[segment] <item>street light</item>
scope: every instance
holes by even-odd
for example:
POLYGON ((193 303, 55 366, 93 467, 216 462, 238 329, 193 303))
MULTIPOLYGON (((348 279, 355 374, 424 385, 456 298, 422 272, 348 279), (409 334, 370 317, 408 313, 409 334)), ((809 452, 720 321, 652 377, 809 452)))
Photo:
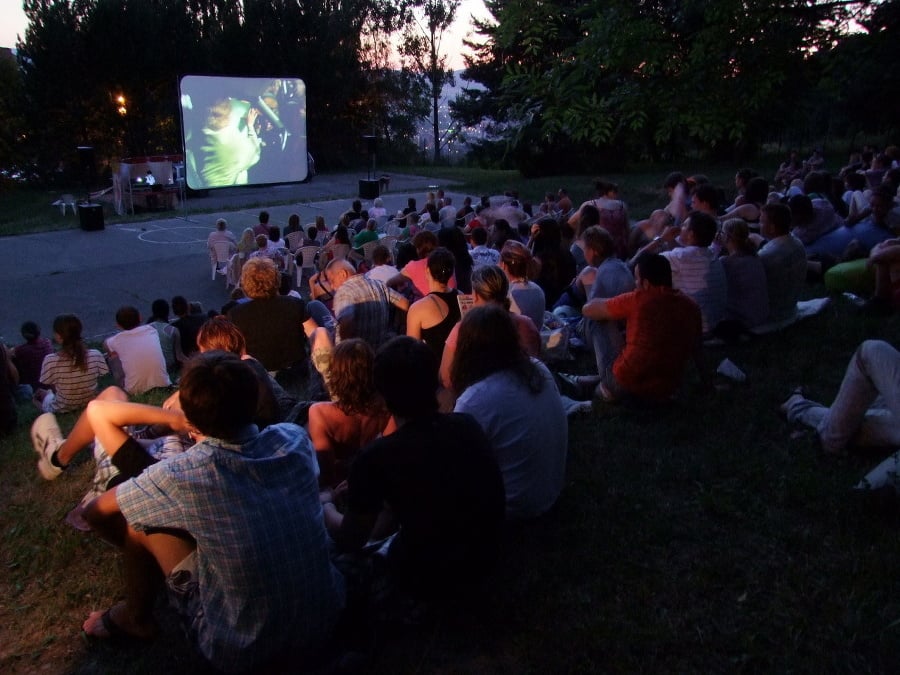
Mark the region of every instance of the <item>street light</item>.
POLYGON ((118 106, 117 110, 120 115, 123 116, 127 114, 126 101, 125 97, 120 94, 116 98, 116 102, 118 106))

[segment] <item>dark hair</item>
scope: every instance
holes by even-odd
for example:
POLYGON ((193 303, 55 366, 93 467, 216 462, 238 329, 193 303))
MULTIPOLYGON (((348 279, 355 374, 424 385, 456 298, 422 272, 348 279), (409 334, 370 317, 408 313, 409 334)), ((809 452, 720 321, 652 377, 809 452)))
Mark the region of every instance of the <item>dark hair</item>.
POLYGON ((652 286, 672 288, 672 275, 670 263, 663 255, 648 253, 643 253, 639 257, 636 262, 635 266, 642 280, 647 280, 652 286))
POLYGON ((53 332, 60 337, 62 353, 70 357, 76 367, 82 371, 86 370, 86 348, 82 338, 83 327, 79 318, 73 314, 63 314, 56 317, 53 324, 53 332))
POLYGON ((252 423, 255 418, 259 394, 258 378, 251 367, 234 354, 216 350, 195 355, 188 362, 180 380, 179 389, 181 406, 187 419, 203 434, 226 440, 234 440, 243 428, 252 423))
POLYGON ((123 330, 130 330, 136 327, 140 324, 140 315, 138 309, 132 306, 122 306, 117 310, 115 317, 116 322, 123 330))
POLYGON ((239 328, 232 322, 224 316, 216 316, 203 323, 198 332, 196 340, 198 347, 202 352, 213 351, 220 351, 227 352, 241 356, 246 352, 246 343, 245 338, 239 328))
POLYGON ((664 188, 675 188, 679 184, 685 182, 685 178, 683 174, 679 172, 673 172, 668 174, 664 180, 663 185, 664 188))
POLYGON ((749 180, 757 176, 758 174, 756 171, 750 168, 741 168, 736 172, 736 176, 741 179, 745 186, 749 180))
POLYGON ((691 211, 686 218, 690 223, 690 229, 698 246, 705 247, 710 246, 715 238, 718 229, 718 225, 715 219, 710 215, 704 212, 698 211, 691 211))
POLYGON ((168 322, 170 311, 169 303, 164 299, 159 298, 153 301, 151 305, 151 316, 148 322, 159 321, 168 322))
POLYGON ((295 231, 299 229, 300 223, 300 218, 298 214, 294 213, 289 216, 288 221, 288 227, 291 231, 295 231))
POLYGON ((427 259, 427 268, 432 278, 438 283, 443 284, 447 284, 454 273, 455 259, 452 253, 447 249, 443 247, 438 247, 431 252, 427 259))
POLYGON ((746 201, 756 204, 762 204, 766 202, 769 190, 769 184, 764 178, 758 177, 754 177, 747 182, 745 196, 746 201))
POLYGON ((604 179, 597 179, 595 182, 595 188, 597 196, 603 196, 607 195, 610 191, 618 192, 618 186, 614 183, 611 182, 604 179))
POLYGON ((553 218, 548 217, 540 219, 537 223, 538 230, 533 242, 533 255, 537 256, 543 253, 555 252, 560 249, 562 239, 558 221, 553 218))
POLYGON ((803 185, 803 189, 806 194, 817 193, 826 198, 828 197, 829 187, 829 182, 827 176, 824 172, 816 171, 812 171, 804 178, 803 185))
POLYGON ((274 242, 277 242, 281 238, 281 234, 279 226, 269 226, 269 239, 274 242))
POLYGON ((444 227, 439 230, 437 235, 439 244, 450 251, 453 255, 457 265, 464 265, 466 268, 471 267, 472 261, 463 232, 459 228, 455 227, 444 227))
POLYGON ((813 221, 814 217, 814 209, 810 197, 804 194, 799 194, 791 197, 788 202, 791 214, 791 218, 793 222, 800 225, 804 225, 813 221))
POLYGON ((377 244, 372 251, 372 260, 374 265, 383 265, 388 263, 391 258, 390 250, 384 244, 377 244))
POLYGON ((189 310, 189 304, 187 299, 183 296, 177 295, 172 298, 171 306, 173 311, 177 316, 181 316, 187 314, 189 310))
POLYGON ((769 223, 779 234, 787 234, 790 230, 793 218, 792 210, 788 205, 780 203, 772 203, 763 205, 761 210, 766 216, 769 223))
POLYGON ((585 204, 581 209, 577 224, 576 237, 581 238, 585 230, 600 223, 600 213, 598 208, 593 204, 585 204))
POLYGON ((477 227, 472 230, 470 234, 471 238, 473 242, 476 246, 483 246, 487 241, 487 231, 481 227, 477 227))
POLYGON ((719 192, 710 182, 697 185, 693 192, 694 199, 710 204, 713 210, 717 211, 719 207, 719 192))
POLYGON ((534 393, 540 392, 544 384, 540 372, 523 350, 517 329, 507 310, 492 304, 488 304, 472 308, 461 321, 456 350, 451 367, 450 379, 458 396, 470 386, 497 372, 511 371, 534 393))
POLYGON ((307 230, 306 234, 308 239, 313 240, 317 240, 318 230, 315 225, 310 225, 307 230))
POLYGON ((844 178, 846 184, 850 190, 857 191, 865 190, 866 186, 866 180, 864 175, 856 172, 850 172, 845 175, 844 178))
POLYGON ((259 213, 259 220, 260 224, 267 224, 269 220, 269 213, 264 210, 259 213))
POLYGON ((348 228, 344 225, 340 225, 335 229, 334 240, 339 243, 349 245, 350 243, 348 228))
POLYGON ((438 408, 436 393, 438 386, 438 362, 434 351, 423 342, 407 336, 397 336, 385 343, 377 352, 374 363, 374 375, 375 387, 382 397, 389 412, 394 415, 406 418, 422 417, 435 413, 438 408))
POLYGON ((416 250, 419 259, 425 259, 438 245, 437 235, 427 230, 423 230, 414 235, 411 242, 416 250))
POLYGON ((21 335, 28 343, 32 343, 40 337, 41 333, 40 328, 36 322, 32 321, 25 321, 21 326, 20 331, 21 335))
POLYGON ((615 253, 615 244, 613 238, 607 230, 597 225, 595 225, 586 229, 582 235, 583 244, 585 248, 589 248, 593 250, 604 259, 614 255, 615 253))
POLYGON ((366 414, 383 409, 384 404, 375 387, 374 374, 375 351, 367 342, 358 338, 344 339, 334 347, 329 373, 328 386, 329 393, 339 409, 347 415, 366 414))

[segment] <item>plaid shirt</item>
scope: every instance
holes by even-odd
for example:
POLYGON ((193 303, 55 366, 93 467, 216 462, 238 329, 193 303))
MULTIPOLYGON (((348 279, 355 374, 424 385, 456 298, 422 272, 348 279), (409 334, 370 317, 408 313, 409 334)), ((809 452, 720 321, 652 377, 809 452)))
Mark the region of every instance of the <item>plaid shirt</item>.
POLYGON ((394 334, 392 330, 392 305, 396 305, 404 300, 403 296, 379 282, 368 279, 362 275, 354 275, 345 281, 335 292, 333 310, 338 326, 334 342, 354 337, 363 339, 376 349, 394 334))
POLYGON ((323 639, 333 627, 344 601, 344 580, 330 561, 318 490, 316 466, 313 449, 304 429, 292 424, 278 424, 259 432, 250 426, 236 444, 209 438, 184 453, 149 467, 143 474, 118 486, 116 496, 121 512, 134 529, 172 528, 188 532, 197 541, 197 568, 196 591, 199 601, 196 615, 184 618, 202 654, 217 668, 227 672, 252 671, 290 646, 299 650, 323 639))

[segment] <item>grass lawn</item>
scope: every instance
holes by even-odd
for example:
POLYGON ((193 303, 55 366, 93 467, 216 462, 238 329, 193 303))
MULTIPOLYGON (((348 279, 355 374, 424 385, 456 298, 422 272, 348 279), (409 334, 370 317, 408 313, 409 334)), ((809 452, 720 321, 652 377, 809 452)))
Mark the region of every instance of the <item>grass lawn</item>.
MULTIPOLYGON (((893 672, 900 661, 900 541, 897 516, 873 513, 850 488, 888 452, 842 459, 823 458, 812 433, 788 426, 777 407, 795 385, 806 384, 809 395, 828 402, 834 397, 849 357, 862 339, 881 338, 900 345, 900 317, 863 318, 841 297, 822 313, 785 331, 733 347, 706 350, 710 367, 727 356, 749 375, 746 384, 723 385, 713 393, 691 392, 667 409, 640 410, 597 403, 591 414, 571 419, 567 486, 553 511, 536 522, 509 530, 501 566, 493 576, 480 606, 461 616, 441 616, 415 629, 381 636, 370 671, 380 673, 735 672, 893 672)), ((0 445, 0 672, 189 673, 201 668, 168 613, 159 611, 164 636, 149 645, 86 644, 78 632, 88 612, 110 606, 121 594, 119 554, 93 536, 73 530, 61 521, 88 488, 92 467, 88 458, 52 483, 37 476, 27 429, 36 412, 23 404, 18 432, 0 445)), ((495 176, 496 183, 471 183, 472 192, 491 191, 513 177, 495 176)), ((590 361, 582 356, 560 367, 572 372, 587 372, 590 361)), ((567 185, 576 201, 581 195, 573 178, 566 184, 555 178, 548 185, 567 185)), ((819 285, 808 290, 811 298, 825 293, 819 285)), ((74 422, 73 416, 62 416, 64 430, 74 422)), ((634 205, 630 187, 622 195, 634 205)), ((653 173, 655 186, 665 171, 653 173)))

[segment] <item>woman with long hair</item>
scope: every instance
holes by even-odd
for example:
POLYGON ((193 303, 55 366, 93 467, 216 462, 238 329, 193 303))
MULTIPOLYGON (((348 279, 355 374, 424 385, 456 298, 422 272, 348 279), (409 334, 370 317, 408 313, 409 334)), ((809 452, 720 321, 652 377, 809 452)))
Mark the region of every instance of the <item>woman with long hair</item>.
MULTIPOLYGON (((472 274, 473 298, 473 306, 494 305, 508 312, 510 307, 509 292, 509 282, 504 272, 497 265, 485 265, 474 270, 472 274)), ((541 341, 540 334, 532 320, 524 316, 510 312, 510 317, 514 322, 519 338, 519 344, 528 356, 536 358, 540 355, 541 341)), ((440 378, 442 386, 445 390, 452 391, 451 369, 457 346, 460 324, 456 323, 445 341, 440 367, 440 378)))
POLYGON ((34 396, 34 402, 44 412, 68 412, 76 410, 84 406, 97 395, 98 378, 109 373, 109 368, 102 354, 96 350, 87 348, 82 337, 82 324, 79 318, 72 314, 63 314, 56 317, 53 324, 54 339, 60 346, 59 352, 45 356, 41 369, 40 382, 45 388, 38 389, 34 396))
POLYGON ((551 374, 542 363, 527 356, 520 346, 517 330, 508 312, 494 304, 471 309, 461 322, 456 353, 451 368, 451 377, 457 398, 454 410, 474 416, 489 438, 502 474, 506 491, 506 513, 508 518, 531 518, 543 514, 555 503, 564 483, 567 446, 567 425, 566 414, 551 374))
POLYGON ((454 272, 454 256, 446 248, 438 247, 427 258, 426 276, 429 293, 411 305, 407 317, 406 335, 425 342, 440 360, 447 337, 460 317, 460 307, 457 299, 458 291, 447 286, 454 272))
POLYGON ((546 300, 544 290, 530 279, 536 276, 537 265, 527 247, 520 242, 513 240, 508 240, 501 250, 500 259, 500 267, 507 276, 509 283, 509 295, 511 303, 511 309, 514 313, 521 314, 531 319, 538 330, 543 326, 543 314, 546 308, 546 300))
POLYGON ((357 337, 339 342, 334 348, 329 374, 328 385, 331 401, 314 403, 308 410, 307 430, 319 461, 321 486, 334 487, 346 478, 350 464, 362 448, 385 431, 391 418, 374 384, 374 351, 369 344, 357 337))

